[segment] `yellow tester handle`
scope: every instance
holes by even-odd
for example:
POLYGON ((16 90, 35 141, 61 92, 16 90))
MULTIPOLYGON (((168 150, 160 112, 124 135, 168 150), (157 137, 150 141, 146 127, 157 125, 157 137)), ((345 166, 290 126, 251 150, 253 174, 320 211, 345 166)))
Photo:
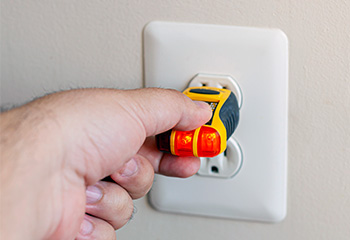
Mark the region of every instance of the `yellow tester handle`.
POLYGON ((237 100, 234 94, 230 90, 211 87, 192 87, 186 89, 183 93, 193 100, 207 102, 211 107, 213 112, 212 117, 206 124, 192 131, 184 131, 170 130, 156 136, 158 150, 170 153, 174 155, 181 156, 213 157, 223 152, 226 148, 226 141, 232 134, 238 125, 239 117, 239 109, 237 100))

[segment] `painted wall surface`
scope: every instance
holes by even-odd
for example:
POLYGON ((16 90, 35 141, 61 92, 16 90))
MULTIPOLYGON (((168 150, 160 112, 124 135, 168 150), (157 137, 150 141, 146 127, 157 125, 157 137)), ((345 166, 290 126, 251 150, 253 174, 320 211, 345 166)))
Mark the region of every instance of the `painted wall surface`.
POLYGON ((133 220, 125 227, 117 232, 119 239, 263 239, 350 239, 350 23, 350 0, 293 0, 243 0, 163 0, 143 1, 139 0, 91 1, 82 0, 40 1, 1 0, 1 103, 6 105, 19 104, 29 100, 33 97, 57 90, 80 87, 107 87, 130 88, 142 87, 142 29, 148 21, 156 20, 279 28, 288 35, 290 44, 289 139, 289 159, 288 216, 282 223, 268 224, 167 214, 154 211, 148 204, 145 198, 135 201, 137 212, 133 220))

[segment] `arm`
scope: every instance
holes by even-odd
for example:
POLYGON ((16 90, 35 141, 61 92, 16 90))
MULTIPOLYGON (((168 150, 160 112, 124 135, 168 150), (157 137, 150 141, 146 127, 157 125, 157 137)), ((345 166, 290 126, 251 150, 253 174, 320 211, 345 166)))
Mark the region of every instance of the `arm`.
POLYGON ((123 226, 129 219, 133 210, 132 199, 144 196, 150 188, 153 180, 154 172, 166 175, 185 177, 193 175, 199 169, 199 159, 190 157, 183 158, 167 155, 157 151, 152 136, 174 127, 180 130, 191 130, 203 124, 211 117, 211 109, 204 103, 195 103, 175 90, 153 89, 129 90, 125 91, 104 89, 87 89, 62 92, 46 96, 21 107, 1 114, 0 130, 1 134, 0 144, 1 148, 1 219, 0 234, 5 239, 68 239, 115 238, 114 230, 123 226), (100 181, 110 175, 114 182, 100 181))

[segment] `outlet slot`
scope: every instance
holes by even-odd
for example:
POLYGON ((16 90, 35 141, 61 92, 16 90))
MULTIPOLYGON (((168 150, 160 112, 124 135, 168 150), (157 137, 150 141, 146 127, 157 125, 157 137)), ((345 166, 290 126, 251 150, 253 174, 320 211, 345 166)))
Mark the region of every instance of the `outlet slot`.
POLYGON ((219 173, 219 171, 218 167, 214 166, 212 166, 211 169, 212 172, 215 173, 219 173))

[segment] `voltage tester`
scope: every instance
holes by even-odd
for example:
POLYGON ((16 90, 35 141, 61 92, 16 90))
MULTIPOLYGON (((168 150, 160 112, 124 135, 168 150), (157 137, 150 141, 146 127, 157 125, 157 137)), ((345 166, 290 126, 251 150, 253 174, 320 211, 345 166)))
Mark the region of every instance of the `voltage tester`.
POLYGON ((211 87, 191 87, 186 89, 183 93, 193 100, 206 102, 212 107, 212 117, 206 124, 192 131, 179 131, 172 129, 156 136, 157 146, 160 151, 170 153, 174 155, 181 156, 209 157, 213 157, 221 153, 226 150, 226 143, 237 127, 239 120, 239 109, 238 102, 235 95, 230 91, 231 90, 211 87))

